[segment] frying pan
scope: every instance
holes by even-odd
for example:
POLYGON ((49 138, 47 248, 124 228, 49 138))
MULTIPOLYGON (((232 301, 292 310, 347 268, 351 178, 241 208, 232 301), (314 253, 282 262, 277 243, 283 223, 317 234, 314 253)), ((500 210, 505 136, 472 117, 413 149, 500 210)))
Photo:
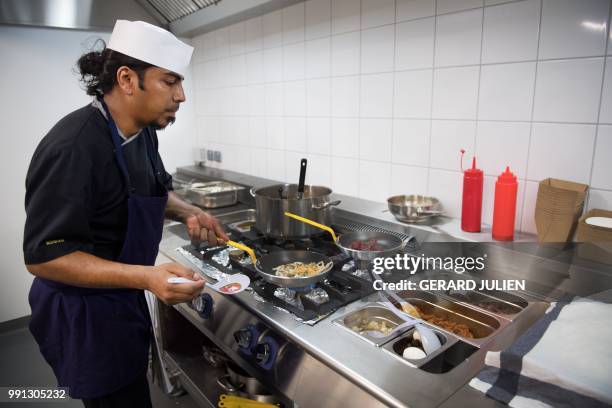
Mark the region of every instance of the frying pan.
POLYGON ((399 195, 388 198, 388 208, 398 221, 410 223, 423 221, 435 216, 439 216, 444 215, 444 210, 439 200, 434 197, 429 197, 418 195, 399 195))
POLYGON ((322 254, 313 251, 299 250, 275 251, 257 258, 253 250, 245 245, 232 241, 227 241, 227 244, 244 251, 249 255, 258 274, 265 280, 278 286, 290 288, 299 288, 311 285, 320 281, 324 280, 333 268, 333 264, 330 258, 322 254), (320 273, 314 276, 302 277, 289 277, 277 276, 274 271, 276 267, 294 262, 311 263, 317 263, 322 261, 327 267, 320 273))
POLYGON ((351 232, 337 236, 332 228, 300 216, 285 211, 285 215, 296 220, 306 223, 326 231, 330 233, 336 245, 340 250, 354 259, 360 261, 371 261, 376 258, 389 256, 394 254, 401 250, 411 241, 411 237, 404 241, 395 235, 389 233, 376 231, 357 231, 351 232), (370 240, 376 240, 378 245, 382 247, 382 250, 362 250, 352 249, 351 244, 355 241, 368 241, 370 240))

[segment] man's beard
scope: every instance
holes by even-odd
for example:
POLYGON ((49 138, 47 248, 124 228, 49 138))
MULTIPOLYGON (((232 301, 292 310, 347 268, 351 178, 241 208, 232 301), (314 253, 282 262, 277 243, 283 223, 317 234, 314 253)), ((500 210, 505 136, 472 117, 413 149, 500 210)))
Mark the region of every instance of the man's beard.
POLYGON ((174 117, 170 117, 165 125, 163 125, 157 122, 158 121, 153 122, 148 126, 150 126, 155 130, 162 130, 168 126, 173 124, 176 120, 176 118, 174 117))

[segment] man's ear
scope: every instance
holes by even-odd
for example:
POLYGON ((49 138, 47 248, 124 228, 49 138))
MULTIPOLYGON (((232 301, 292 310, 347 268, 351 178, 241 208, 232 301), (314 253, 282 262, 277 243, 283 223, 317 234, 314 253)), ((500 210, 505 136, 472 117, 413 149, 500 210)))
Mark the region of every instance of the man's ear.
POLYGON ((135 87, 137 87, 139 79, 137 73, 125 65, 118 68, 116 75, 117 80, 117 84, 124 94, 129 95, 133 95, 135 87))

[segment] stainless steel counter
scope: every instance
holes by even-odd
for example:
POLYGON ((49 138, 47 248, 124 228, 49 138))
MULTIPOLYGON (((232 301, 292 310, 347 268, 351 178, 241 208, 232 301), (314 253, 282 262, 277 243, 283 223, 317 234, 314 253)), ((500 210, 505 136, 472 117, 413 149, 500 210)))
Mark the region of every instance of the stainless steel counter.
MULTIPOLYGON (((363 299, 350 304, 313 326, 298 322, 285 312, 266 302, 257 301, 250 293, 244 292, 232 297, 225 297, 207 289, 214 302, 225 305, 226 317, 221 310, 213 321, 203 321, 194 310, 185 305, 180 305, 175 308, 189 320, 201 327, 201 331, 212 336, 223 326, 223 333, 234 333, 250 319, 235 319, 235 310, 246 310, 255 319, 263 321, 271 330, 279 333, 307 355, 315 358, 310 364, 295 364, 296 372, 276 372, 274 376, 261 373, 263 380, 284 393, 301 406, 371 406, 376 403, 389 406, 497 406, 494 401, 465 385, 482 368, 486 351, 501 350, 512 344, 544 311, 547 304, 535 302, 517 319, 501 329, 489 343, 475 352, 467 360, 448 372, 436 374, 410 367, 394 356, 360 339, 332 322, 338 317, 367 305, 374 297, 363 299), (318 389, 296 389, 300 376, 314 376, 321 375, 318 389), (364 394, 343 392, 343 381, 356 384, 364 394), (330 368, 340 379, 330 380, 325 372, 324 368, 330 368)), ((486 273, 487 277, 524 279, 528 281, 527 295, 534 299, 549 301, 567 293, 584 295, 612 287, 612 275, 609 266, 577 261, 572 249, 560 248, 548 250, 547 256, 542 256, 542 251, 529 248, 491 244, 489 251, 495 255, 486 273)), ((224 180, 248 186, 261 187, 275 182, 233 172, 192 166, 179 169, 181 173, 206 180, 224 180)), ((435 229, 413 229, 404 225, 376 220, 387 229, 417 235, 419 242, 457 242, 458 240, 435 229)), ((174 261, 190 266, 191 262, 175 250, 189 242, 165 229, 160 249, 163 254, 174 261)), ((367 201, 336 195, 335 199, 350 200, 352 208, 363 208, 363 211, 353 212, 340 208, 338 214, 371 222, 375 220, 365 216, 374 204, 367 201)), ((236 349, 228 346, 231 341, 219 345, 224 351, 236 354, 236 349)), ((250 205, 249 196, 242 196, 243 204, 250 205)))

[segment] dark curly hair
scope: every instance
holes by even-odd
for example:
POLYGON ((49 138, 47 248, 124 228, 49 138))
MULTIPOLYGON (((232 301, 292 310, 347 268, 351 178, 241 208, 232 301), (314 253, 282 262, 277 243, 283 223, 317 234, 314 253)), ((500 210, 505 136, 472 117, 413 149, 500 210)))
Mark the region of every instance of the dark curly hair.
POLYGON ((145 70, 153 66, 153 65, 131 57, 108 48, 107 49, 104 41, 100 39, 95 44, 101 43, 103 47, 101 51, 92 51, 85 54, 80 57, 77 62, 78 71, 85 86, 87 95, 97 96, 101 96, 111 90, 117 83, 116 73, 120 67, 126 66, 133 70, 137 73, 139 80, 139 87, 144 90, 144 76, 145 70))

